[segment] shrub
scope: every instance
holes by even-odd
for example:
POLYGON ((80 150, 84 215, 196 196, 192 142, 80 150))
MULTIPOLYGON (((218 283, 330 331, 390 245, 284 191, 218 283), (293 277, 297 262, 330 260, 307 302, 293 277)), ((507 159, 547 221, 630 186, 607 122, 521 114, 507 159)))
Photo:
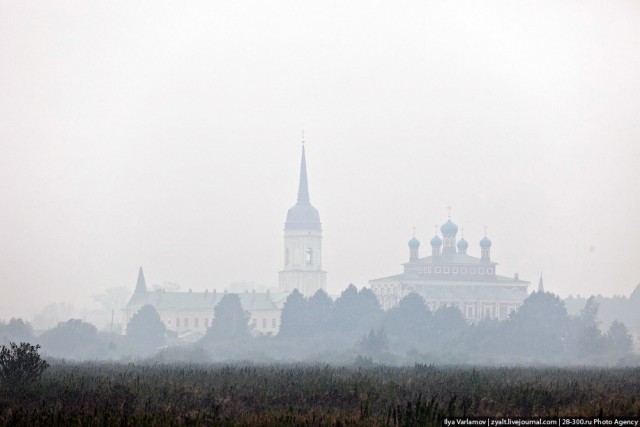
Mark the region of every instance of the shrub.
POLYGON ((104 356, 106 344, 102 343, 99 337, 95 326, 79 319, 70 319, 65 322, 60 322, 57 326, 42 333, 38 338, 45 354, 57 357, 65 357, 77 359, 96 359, 104 356))
POLYGON ((8 348, 3 345, 0 349, 0 378, 4 381, 18 384, 31 382, 37 380, 45 369, 50 365, 44 360, 42 360, 38 352, 40 345, 32 345, 28 343, 22 342, 18 345, 12 341, 8 348))

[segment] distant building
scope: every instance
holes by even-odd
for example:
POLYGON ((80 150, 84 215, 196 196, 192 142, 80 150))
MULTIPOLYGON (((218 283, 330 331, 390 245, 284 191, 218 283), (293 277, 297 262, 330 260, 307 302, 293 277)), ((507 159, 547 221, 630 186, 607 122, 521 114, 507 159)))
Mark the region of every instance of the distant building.
POLYGON ((517 274, 512 277, 499 276, 496 272, 496 263, 491 260, 490 254, 492 243, 485 235, 479 243, 480 249, 480 259, 466 254, 469 244, 463 237, 457 241, 458 226, 449 219, 441 228, 442 239, 436 234, 431 240, 431 255, 423 258, 419 256, 420 242, 414 237, 408 242, 409 250, 409 261, 404 264, 404 273, 368 281, 384 310, 395 307, 403 297, 410 293, 414 292, 422 296, 432 311, 444 306, 457 306, 469 321, 478 321, 483 318, 506 319, 511 312, 517 309, 528 295, 528 287, 530 282, 519 279, 517 274))
MULTIPOLYGON (((178 338, 185 341, 195 341, 203 337, 209 327, 214 323, 214 309, 227 292, 206 291, 202 292, 170 292, 161 290, 151 291, 147 289, 142 266, 139 270, 135 291, 123 311, 125 330, 134 314, 143 306, 148 304, 153 306, 158 312, 163 323, 168 330, 176 333, 178 338)), ((240 298, 242 308, 250 314, 249 324, 254 334, 277 334, 280 326, 280 312, 286 296, 268 292, 246 292, 236 293, 240 298)))
MULTIPOLYGON (((288 210, 284 230, 284 270, 279 272, 279 291, 258 292, 254 291, 234 292, 240 297, 242 308, 250 314, 249 326, 254 334, 277 334, 279 330, 281 309, 288 294, 296 288, 305 296, 312 296, 317 290, 326 288, 326 272, 322 270, 322 231, 318 210, 310 204, 304 145, 302 151, 298 195, 296 204, 288 210)), ((194 341, 202 337, 214 321, 214 309, 225 294, 220 292, 190 292, 148 291, 142 268, 140 268, 134 292, 123 311, 124 333, 133 315, 144 305, 150 304, 157 310, 163 323, 167 329, 176 333, 181 340, 194 341)))
POLYGON ((279 272, 279 286, 281 292, 288 293, 297 288, 304 296, 309 297, 319 290, 326 290, 326 272, 322 270, 322 232, 319 214, 318 210, 310 204, 306 165, 305 150, 303 144, 301 160, 298 196, 296 204, 288 210, 284 230, 284 270, 279 272))

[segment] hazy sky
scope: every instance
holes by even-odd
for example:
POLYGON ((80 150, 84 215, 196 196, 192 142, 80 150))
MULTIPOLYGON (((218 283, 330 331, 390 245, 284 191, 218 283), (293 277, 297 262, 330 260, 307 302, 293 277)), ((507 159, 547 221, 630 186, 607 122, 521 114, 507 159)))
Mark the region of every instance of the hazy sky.
POLYGON ((311 202, 319 209, 324 232, 323 266, 328 272, 328 291, 336 294, 350 282, 362 287, 371 279, 401 273, 414 224, 422 244, 421 255, 427 255, 435 224, 446 222, 448 205, 452 205, 452 220, 465 230, 470 255, 480 256, 478 244, 486 224, 499 274, 519 276, 536 284, 542 270, 547 289, 560 294, 629 294, 640 280, 640 191, 640 3, 636 1, 283 1, 121 2, 0 0, 0 318, 31 315, 50 302, 68 301, 82 307, 107 287, 134 286, 139 265, 144 267, 148 285, 174 281, 184 290, 224 289, 232 281, 248 281, 277 288, 277 272, 283 268, 283 227, 287 209, 294 204, 297 192, 301 129, 305 129, 311 202))

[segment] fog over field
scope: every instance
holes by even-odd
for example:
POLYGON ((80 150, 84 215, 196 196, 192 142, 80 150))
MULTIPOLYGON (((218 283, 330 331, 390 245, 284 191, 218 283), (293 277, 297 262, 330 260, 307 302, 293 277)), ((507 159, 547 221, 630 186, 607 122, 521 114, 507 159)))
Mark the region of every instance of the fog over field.
POLYGON ((447 221, 448 209, 469 242, 469 254, 477 256, 486 225, 499 275, 516 273, 535 284, 543 271, 546 289, 560 295, 629 295, 639 282, 640 202, 640 4, 636 1, 416 1, 394 2, 370 1, 71 2, 0 2, 0 319, 31 318, 49 303, 64 302, 77 308, 94 306, 94 296, 118 286, 134 290, 139 266, 143 266, 148 285, 222 291, 235 281, 276 288, 283 263, 283 222, 297 195, 302 129, 305 134, 311 203, 319 209, 323 232, 323 264, 329 294, 338 294, 353 282, 359 289, 372 279, 397 274, 408 259, 408 244, 414 225, 425 256, 435 225, 447 221))

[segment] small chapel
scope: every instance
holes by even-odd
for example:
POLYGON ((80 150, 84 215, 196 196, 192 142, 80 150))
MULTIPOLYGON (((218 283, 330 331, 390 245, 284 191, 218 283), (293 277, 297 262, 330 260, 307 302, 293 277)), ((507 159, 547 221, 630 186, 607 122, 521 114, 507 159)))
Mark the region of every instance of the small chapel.
POLYGON ((441 237, 437 234, 430 240, 431 254, 425 257, 420 257, 420 241, 414 236, 408 241, 409 259, 404 265, 404 273, 369 281, 372 290, 385 310, 397 306, 402 298, 411 293, 416 293, 422 296, 429 308, 433 311, 443 306, 458 307, 468 321, 476 322, 484 318, 504 320, 527 299, 530 282, 520 279, 516 272, 513 277, 499 276, 496 271, 497 264, 491 258, 492 241, 485 235, 479 242, 480 258, 468 254, 469 243, 462 237, 457 239, 458 227, 450 218, 440 227, 441 237))

